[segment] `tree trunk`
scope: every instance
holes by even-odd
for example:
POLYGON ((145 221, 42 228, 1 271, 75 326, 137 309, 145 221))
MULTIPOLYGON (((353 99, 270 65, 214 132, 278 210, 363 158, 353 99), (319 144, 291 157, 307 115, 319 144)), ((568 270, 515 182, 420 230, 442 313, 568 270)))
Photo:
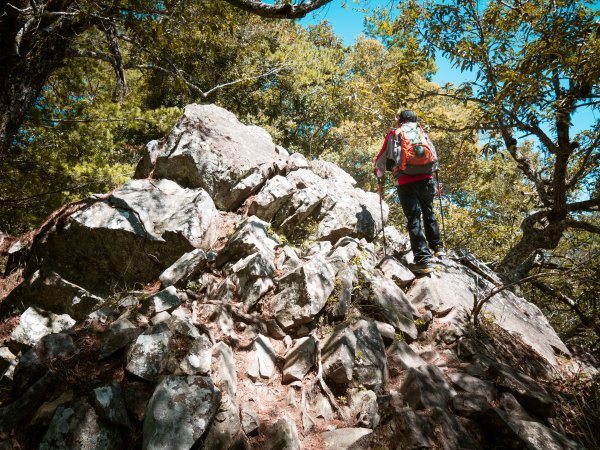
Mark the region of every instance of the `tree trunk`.
POLYGON ((513 282, 526 276, 535 261, 534 252, 541 249, 552 250, 557 246, 561 239, 566 228, 566 224, 564 220, 556 220, 555 215, 552 211, 545 214, 535 214, 525 219, 521 226, 523 234, 519 242, 510 249, 502 261, 499 266, 499 273, 508 281, 513 282))
POLYGON ((1 46, 0 66, 4 67, 0 74, 0 170, 23 121, 27 113, 35 104, 41 90, 52 74, 63 63, 72 38, 77 34, 85 29, 90 25, 80 22, 76 27, 70 22, 55 23, 53 27, 42 29, 24 38, 18 47, 18 54, 15 46, 16 34, 11 32, 15 25, 5 20, 0 25, 3 28, 0 33, 4 41, 1 46))

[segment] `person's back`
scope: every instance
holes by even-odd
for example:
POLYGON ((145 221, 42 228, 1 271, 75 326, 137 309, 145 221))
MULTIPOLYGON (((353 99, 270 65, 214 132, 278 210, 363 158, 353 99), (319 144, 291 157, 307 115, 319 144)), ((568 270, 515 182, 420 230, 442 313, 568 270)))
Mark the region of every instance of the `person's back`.
POLYGON ((410 133, 415 142, 412 146, 414 153, 418 153, 422 149, 424 153, 428 151, 433 152, 435 156, 434 162, 429 156, 427 169, 422 167, 415 170, 407 170, 408 163, 402 168, 402 155, 392 169, 396 178, 397 190, 402 208, 407 220, 407 228, 414 257, 414 264, 410 267, 414 273, 430 273, 433 269, 433 254, 429 247, 433 248, 437 257, 445 254, 443 243, 433 208, 433 202, 436 190, 432 174, 434 170, 438 170, 437 157, 434 146, 429 137, 418 124, 417 115, 412 111, 406 110, 400 112, 397 116, 396 128, 390 131, 386 136, 381 150, 375 159, 375 173, 377 177, 382 177, 386 168, 392 145, 391 139, 411 139, 405 135, 410 133), (418 132, 419 136, 415 138, 414 131, 418 132))

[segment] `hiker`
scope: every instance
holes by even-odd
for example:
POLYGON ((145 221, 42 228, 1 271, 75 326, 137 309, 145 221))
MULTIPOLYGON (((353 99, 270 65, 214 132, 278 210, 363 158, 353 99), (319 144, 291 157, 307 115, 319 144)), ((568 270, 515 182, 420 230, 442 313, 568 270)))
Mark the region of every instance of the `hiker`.
POLYGON ((375 175, 379 178, 383 177, 385 170, 391 170, 397 180, 397 190, 402 208, 407 220, 407 225, 414 261, 410 268, 414 273, 425 274, 433 271, 433 255, 438 256, 445 255, 443 243, 433 208, 433 202, 436 190, 432 174, 439 169, 434 146, 425 131, 418 125, 416 112, 408 110, 398 111, 396 126, 386 136, 381 150, 375 159, 375 175), (420 155, 424 153, 430 154, 428 161, 426 157, 421 157, 423 162, 421 166, 411 166, 401 154, 406 152, 406 148, 412 148, 420 155))

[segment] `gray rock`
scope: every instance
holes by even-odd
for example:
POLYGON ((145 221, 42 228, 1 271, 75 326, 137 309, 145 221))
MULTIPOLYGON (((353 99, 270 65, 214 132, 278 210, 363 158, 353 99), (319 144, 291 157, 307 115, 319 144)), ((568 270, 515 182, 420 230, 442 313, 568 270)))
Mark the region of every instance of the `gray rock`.
POLYGON ((492 384, 468 374, 459 372, 455 372, 448 375, 450 379, 455 386, 468 393, 483 396, 490 403, 496 396, 495 390, 492 384))
POLYGON ((552 399, 543 388, 530 377, 505 365, 499 364, 492 364, 488 370, 489 375, 492 377, 497 387, 502 390, 511 392, 520 403, 527 408, 542 417, 554 417, 555 413, 552 399))
POLYGON ((216 259, 216 264, 220 266, 228 262, 237 261, 242 258, 258 253, 264 260, 273 261, 275 256, 275 249, 280 243, 269 235, 269 224, 261 220, 254 216, 249 217, 239 225, 234 233, 229 239, 223 249, 218 255, 216 259))
POLYGON ((53 333, 43 337, 28 351, 21 356, 15 370, 13 384, 13 394, 19 396, 24 392, 29 385, 46 374, 49 370, 48 366, 58 358, 65 357, 75 352, 76 348, 72 339, 69 335, 60 333, 53 333))
MULTIPOLYGON (((450 324, 464 331, 467 322, 466 317, 473 307, 473 293, 477 291, 481 294, 490 290, 494 286, 483 277, 477 275, 464 266, 447 258, 436 263, 444 270, 434 272, 429 276, 416 279, 407 295, 409 299, 414 305, 435 311, 448 311, 450 312, 437 320, 441 323, 450 324), (477 279, 480 286, 475 285, 477 279)), ((521 340, 539 353, 550 363, 556 366, 555 349, 561 353, 568 354, 568 350, 551 327, 542 312, 534 305, 506 290, 493 297, 486 305, 483 312, 493 316, 496 324, 508 332, 520 336, 521 340)))
POLYGON ((251 405, 247 403, 242 406, 241 411, 241 420, 242 426, 244 433, 248 436, 253 436, 258 434, 259 430, 260 423, 258 415, 254 409, 250 406, 251 405))
POLYGON ((66 314, 77 319, 83 319, 103 303, 103 299, 91 293, 82 287, 68 281, 63 278, 51 269, 44 268, 37 270, 22 283, 4 300, 10 304, 18 301, 17 309, 22 305, 31 305, 56 314, 66 314))
POLYGON ((174 286, 170 286, 165 289, 149 297, 142 302, 141 312, 146 315, 151 316, 164 311, 169 311, 174 309, 182 303, 182 301, 174 286))
POLYGON ((243 303, 246 311, 250 310, 258 301, 262 297, 274 286, 272 276, 275 270, 274 259, 274 255, 270 252, 263 254, 257 252, 242 259, 236 262, 229 270, 233 273, 232 280, 236 286, 237 292, 240 299, 243 303))
POLYGON ((274 350, 268 337, 259 334, 254 341, 254 349, 256 358, 258 365, 259 376, 262 378, 268 379, 272 377, 275 369, 276 356, 274 350))
POLYGON ((419 367, 427 364, 425 360, 418 356, 406 342, 396 340, 387 350, 388 365, 390 368, 390 373, 395 376, 402 370, 419 367))
POLYGON ((417 449, 425 449, 433 447, 433 443, 432 438, 434 434, 431 426, 428 421, 416 414, 413 410, 408 407, 404 407, 395 411, 391 422, 392 428, 388 439, 398 448, 417 449))
POLYGON ((95 408, 100 417, 112 424, 126 427, 129 425, 129 421, 124 399, 122 387, 118 384, 114 383, 111 385, 97 388, 93 390, 95 408))
MULTIPOLYGON (((366 192, 361 189, 341 184, 336 181, 327 184, 327 197, 323 199, 323 204, 321 208, 322 216, 316 234, 317 239, 335 242, 342 237, 349 236, 373 240, 377 234, 381 230, 382 220, 379 198, 376 193, 366 192)), ((383 221, 387 221, 388 206, 383 202, 383 221)))
POLYGON ((356 339, 356 345, 355 360, 353 378, 353 385, 360 385, 377 391, 381 386, 385 378, 386 364, 385 348, 377 327, 374 321, 361 320, 352 326, 356 339))
POLYGON ((330 450, 369 450, 371 443, 371 436, 373 432, 371 429, 365 428, 342 428, 322 433, 320 434, 325 443, 325 449, 330 450))
POLYGON ((212 362, 212 349, 213 345, 208 337, 202 335, 195 340, 187 354, 180 363, 179 367, 182 372, 187 375, 205 375, 209 373, 212 362))
POLYGON ((348 266, 354 258, 359 257, 362 259, 362 255, 358 256, 361 251, 361 244, 359 240, 349 237, 343 237, 335 244, 333 249, 328 256, 327 260, 334 268, 336 272, 349 268, 348 266))
POLYGON ((235 398, 225 393, 223 393, 216 415, 204 439, 203 449, 208 450, 251 449, 243 431, 238 406, 235 398))
POLYGON ((173 333, 163 323, 149 329, 138 337, 130 347, 127 353, 127 359, 126 370, 132 374, 148 381, 156 381, 161 374, 165 366, 167 359, 170 341, 173 333))
POLYGON ((380 419, 377 396, 372 390, 356 389, 348 389, 348 404, 351 416, 354 421, 355 426, 373 429, 379 425, 380 419))
POLYGON ((140 335, 142 331, 125 318, 121 318, 109 325, 102 338, 103 344, 99 355, 99 359, 105 358, 113 354, 128 345, 140 335))
POLYGON ((316 340, 311 335, 297 340, 294 346, 285 357, 285 361, 283 369, 283 375, 282 379, 283 383, 287 383, 302 379, 315 364, 316 340))
POLYGON ((271 221, 281 208, 286 204, 293 194, 295 190, 295 186, 283 176, 277 175, 268 180, 258 194, 253 198, 248 210, 248 214, 255 215, 261 219, 267 221, 271 221))
POLYGON ((266 433, 266 439, 264 449, 267 450, 300 450, 301 447, 296 426, 293 420, 287 417, 282 417, 267 428, 266 433))
POLYGON ((184 254, 161 274, 159 278, 163 287, 174 286, 189 279, 195 271, 200 269, 206 265, 207 261, 206 253, 201 249, 195 249, 190 252, 184 254))
POLYGON ((185 450, 189 449, 204 435, 215 415, 220 402, 221 393, 214 387, 210 377, 195 376, 183 376, 167 375, 157 386, 148 405, 143 427, 143 449, 148 450, 169 448, 185 450))
MULTIPOLYGON (((410 252, 410 241, 407 233, 401 233, 396 227, 388 225, 385 228, 386 245, 387 249, 387 255, 395 258, 399 260, 405 255, 410 252)), ((383 236, 379 234, 377 241, 383 244, 383 236)))
POLYGON ((30 386, 27 389, 20 397, 11 403, 0 408, 0 433, 5 433, 10 432, 21 427, 33 416, 36 411, 44 402, 49 391, 54 388, 56 381, 56 377, 54 373, 48 371, 30 386))
POLYGON ((450 387, 440 369, 432 365, 423 365, 418 367, 408 369, 406 377, 402 385, 400 390, 405 400, 413 409, 418 410, 434 407, 438 407, 442 409, 446 408, 450 399, 455 393, 450 387))
POLYGON ((156 325, 163 322, 168 321, 171 317, 171 316, 167 311, 163 311, 151 317, 150 322, 152 325, 156 325))
POLYGON ((126 408, 129 413, 137 422, 141 423, 145 420, 146 409, 149 401, 152 396, 154 386, 144 382, 132 382, 126 384, 124 387, 124 399, 126 408))
POLYGON ((399 286, 403 288, 410 284, 415 279, 415 275, 412 272, 393 257, 388 255, 381 260, 376 267, 382 272, 385 278, 389 278, 395 281, 399 286))
POLYGON ((549 428, 538 422, 534 421, 513 418, 508 414, 498 407, 489 409, 484 419, 480 422, 488 431, 494 435, 497 441, 503 442, 507 448, 521 448, 529 450, 536 450, 541 448, 552 450, 584 450, 581 445, 567 438, 556 431, 549 428))
POLYGON ((272 313, 284 331, 309 322, 321 311, 334 288, 335 276, 333 268, 320 256, 316 256, 293 271, 279 279, 279 291, 272 299, 271 303, 272 313))
POLYGON ((215 105, 200 105, 195 104, 186 106, 184 113, 165 141, 150 147, 136 170, 136 178, 146 178, 154 164, 153 177, 170 179, 188 188, 201 188, 207 191, 221 210, 233 210, 240 206, 245 199, 258 190, 272 173, 280 157, 268 133, 256 126, 245 126, 230 112, 215 105))
POLYGON ((375 323, 371 321, 360 320, 350 326, 344 324, 338 325, 323 347, 322 354, 324 376, 334 382, 340 384, 349 384, 353 386, 363 385, 377 390, 383 382, 386 362, 384 346, 375 323))
POLYGON ((58 333, 71 328, 75 325, 76 321, 66 314, 58 315, 34 306, 31 306, 21 315, 19 324, 13 331, 11 335, 11 339, 27 346, 32 346, 42 338, 47 335, 53 333, 58 333))
POLYGON ((452 397, 452 405, 457 414, 464 417, 475 418, 482 416, 491 406, 485 396, 471 393, 462 393, 452 397))
POLYGON ((332 309, 332 315, 336 318, 344 318, 351 304, 354 286, 354 282, 356 277, 354 267, 346 267, 338 272, 334 293, 333 294, 336 301, 332 309))
POLYGON ((47 428, 58 407, 68 402, 71 402, 74 398, 74 394, 72 390, 70 390, 60 394, 58 397, 50 401, 44 402, 37 410, 34 416, 28 424, 47 428))
POLYGON ((402 290, 390 279, 375 277, 372 282, 373 290, 373 300, 376 318, 395 326, 400 332, 414 340, 419 335, 413 318, 418 316, 418 312, 410 302, 402 290))
POLYGON ((14 371, 17 365, 18 361, 17 357, 6 347, 0 347, 0 380, 4 377, 12 381, 14 375, 14 371))
POLYGON ((219 342, 214 345, 213 350, 212 374, 215 384, 224 392, 228 394, 232 397, 235 397, 237 393, 237 382, 236 367, 233 353, 230 347, 223 342, 219 342))
POLYGON ((184 254, 198 248, 208 248, 216 237, 216 225, 219 217, 213 201, 205 191, 185 189, 173 181, 165 180, 134 180, 127 183, 104 198, 90 199, 90 204, 69 217, 61 231, 50 233, 43 242, 35 246, 33 250, 35 257, 45 272, 55 271, 64 279, 102 297, 111 294, 116 286, 130 286, 136 283, 145 283, 155 281, 161 273, 184 254))
POLYGON ((99 420, 93 408, 82 400, 76 400, 58 407, 39 447, 40 450, 70 450, 74 449, 91 450, 118 450, 125 447, 125 441, 116 427, 105 424, 99 420))

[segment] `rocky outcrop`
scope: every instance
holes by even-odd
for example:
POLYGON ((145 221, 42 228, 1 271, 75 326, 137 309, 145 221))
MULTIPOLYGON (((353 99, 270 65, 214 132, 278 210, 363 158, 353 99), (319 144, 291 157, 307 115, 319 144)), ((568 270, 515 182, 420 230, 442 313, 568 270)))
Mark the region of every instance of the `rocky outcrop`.
POLYGON ((232 114, 213 105, 191 105, 166 139, 151 142, 134 180, 107 196, 94 196, 36 240, 27 263, 25 280, 2 305, 3 319, 15 311, 19 316, 0 348, 0 370, 6 387, 0 408, 0 445, 10 447, 69 448, 288 449, 311 448, 539 448, 581 448, 557 426, 555 400, 547 385, 551 376, 560 376, 560 363, 569 353, 539 309, 507 290, 491 298, 484 309, 484 329, 474 327, 471 316, 473 303, 501 281, 483 265, 463 264, 465 258, 455 255, 436 260, 434 273, 418 278, 405 267, 411 257, 407 237, 394 227, 386 226, 387 256, 378 241, 382 220, 377 195, 359 190, 351 176, 329 162, 307 159, 276 146, 264 129, 241 124, 232 114))

